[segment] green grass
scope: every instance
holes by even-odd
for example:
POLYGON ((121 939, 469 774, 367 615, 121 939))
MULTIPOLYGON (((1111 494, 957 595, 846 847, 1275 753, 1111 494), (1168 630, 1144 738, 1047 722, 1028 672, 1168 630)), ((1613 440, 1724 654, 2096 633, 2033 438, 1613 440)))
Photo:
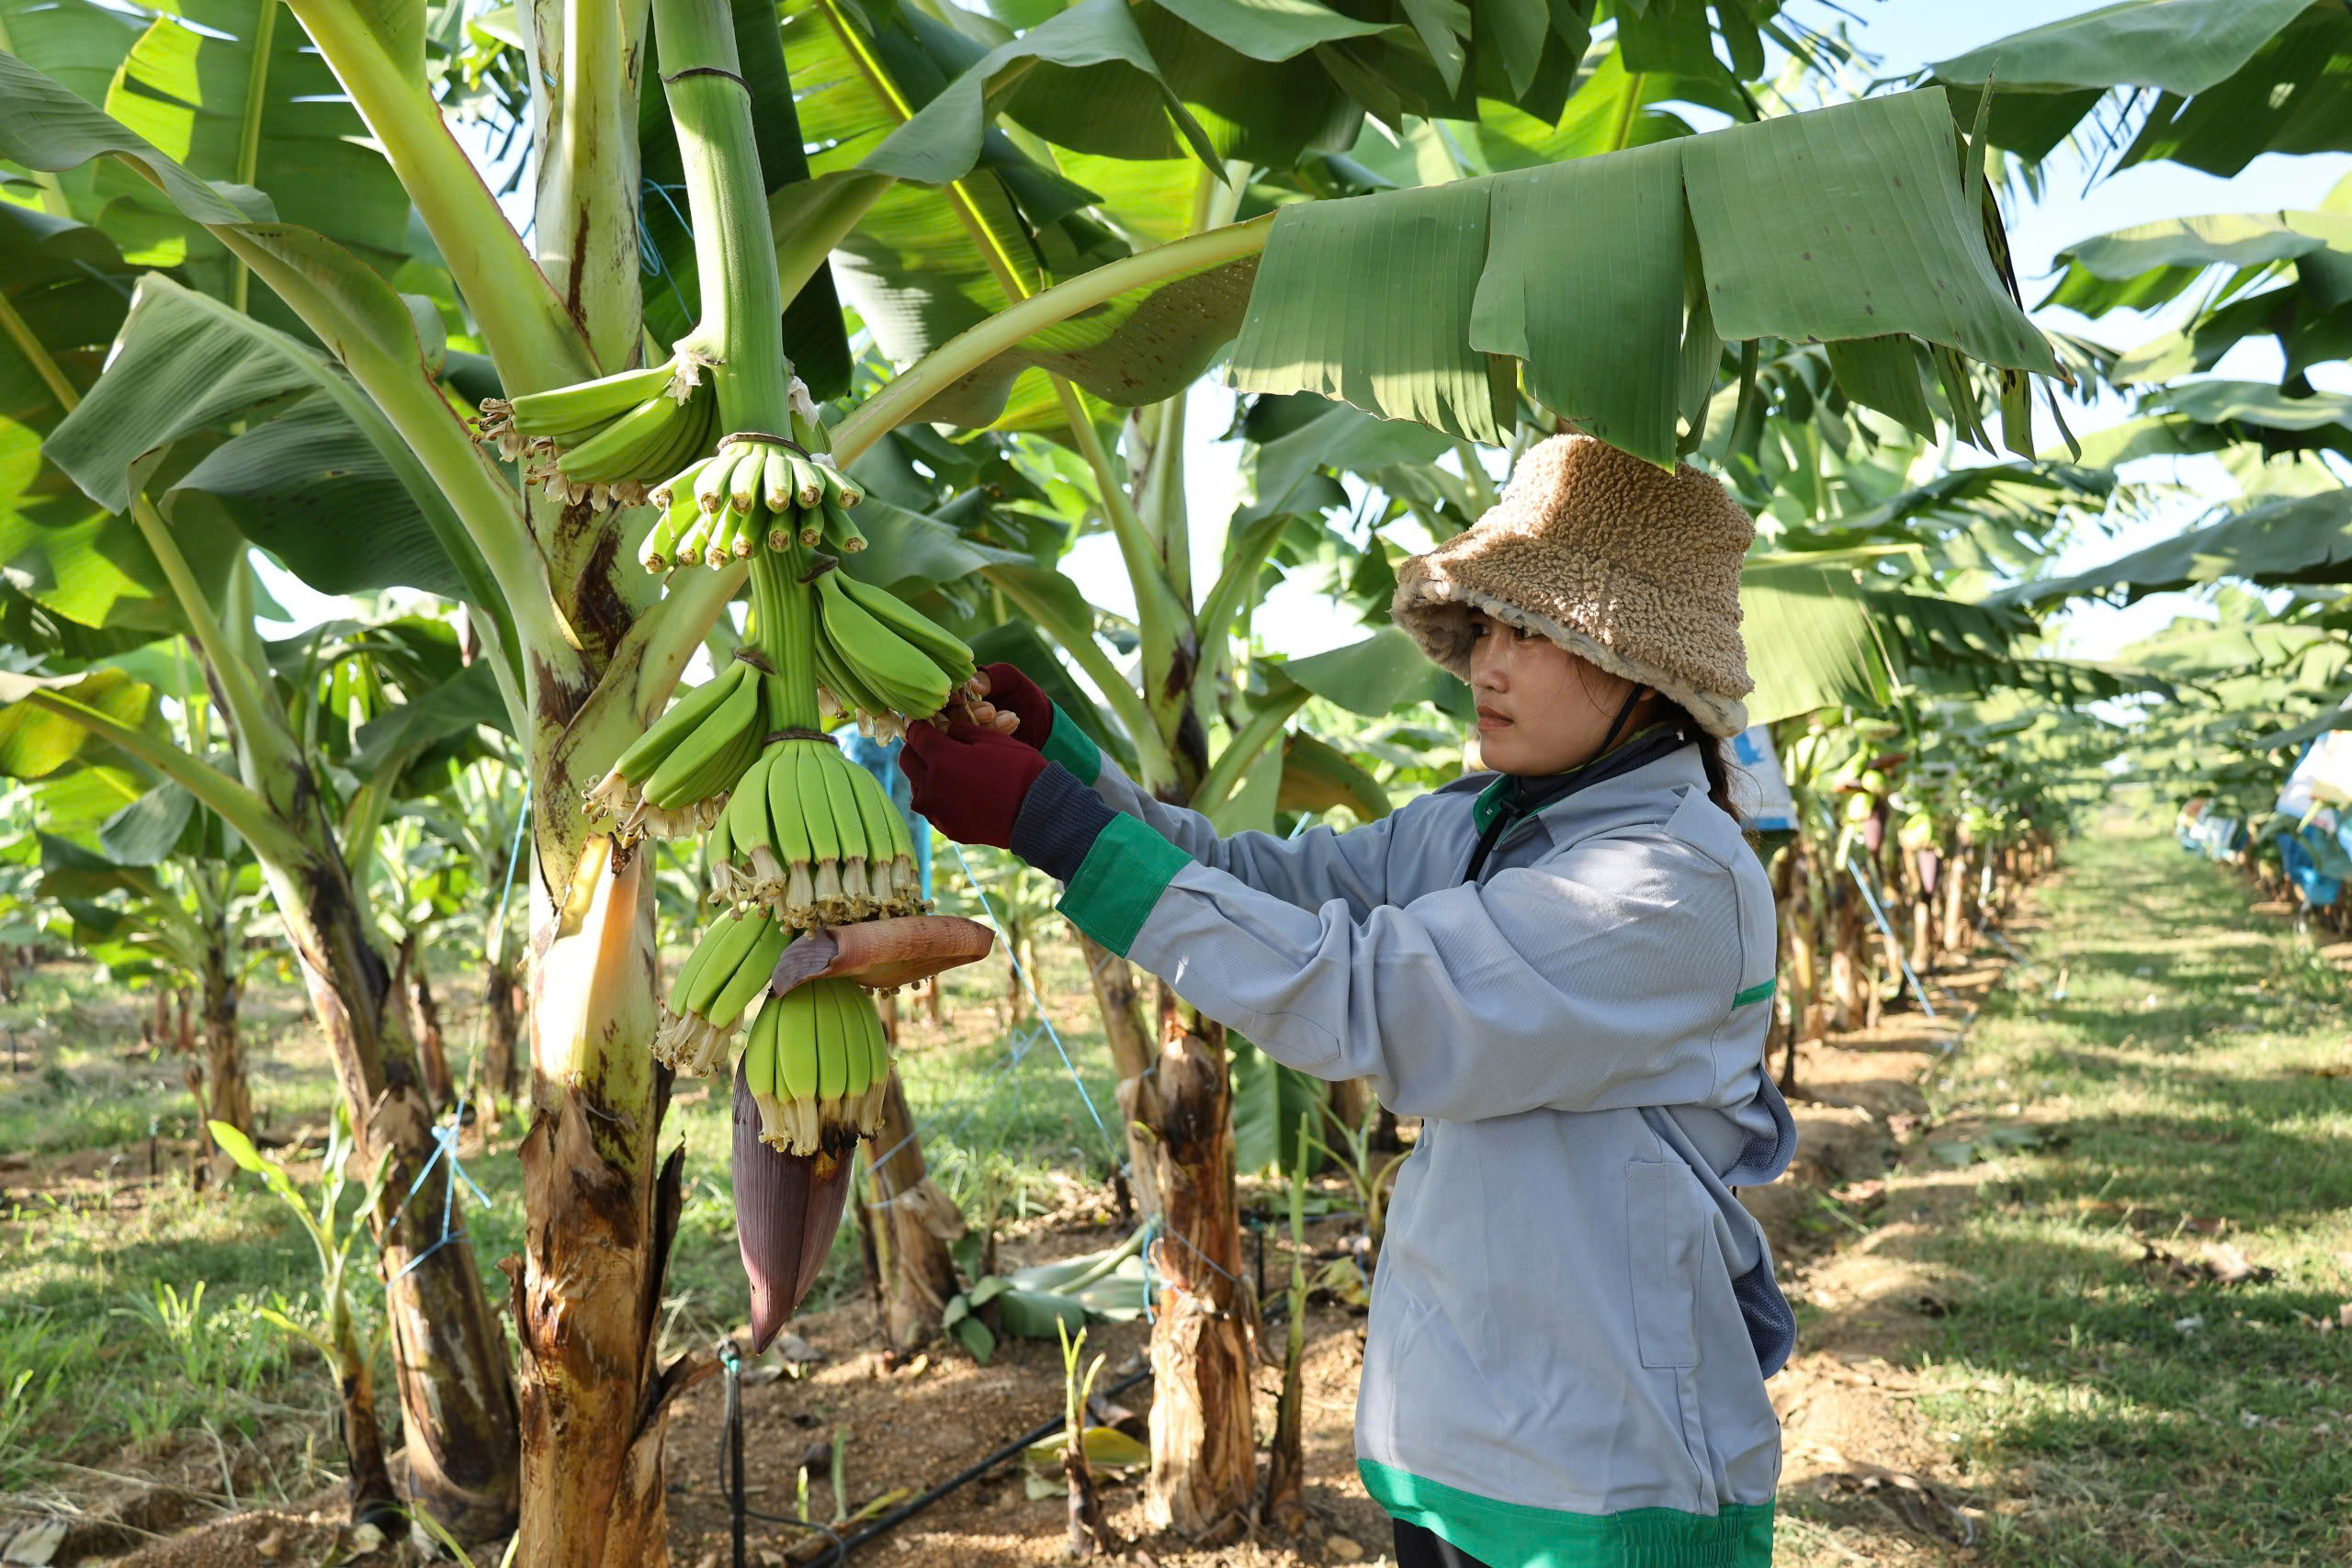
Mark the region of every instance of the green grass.
MULTIPOLYGON (((65 1465, 108 1465, 125 1446, 150 1454, 178 1441, 220 1442, 232 1458, 250 1444, 279 1475, 272 1500, 302 1495, 337 1468, 332 1387, 314 1352, 260 1320, 266 1306, 306 1321, 316 1314, 317 1269, 306 1234, 256 1180, 238 1175, 224 1192, 197 1193, 167 1158, 164 1183, 109 1205, 27 1196, 21 1173, 0 1176, 11 1198, 0 1210, 0 1493, 74 1481, 65 1465), (312 1439, 292 1461, 268 1437, 292 1428, 312 1439)), ((1014 1225, 1107 1181, 1113 1159, 1051 1043, 1027 1026, 1006 1036, 992 1008, 1007 984, 1001 959, 949 976, 950 1040, 905 1052, 900 1070, 933 1175, 970 1216, 1014 1225)), ((175 1061, 134 1050, 144 998, 110 996, 89 965, 59 964, 26 975, 22 998, 0 1012, 0 1027, 22 1030, 27 1072, 0 1073, 0 1153, 46 1158, 75 1151, 120 1151, 119 1184, 144 1184, 148 1135, 193 1137, 197 1112, 175 1061)), ((662 1332, 672 1353, 740 1325, 747 1305, 732 1218, 727 1100, 718 1084, 705 1100, 673 1108, 667 1134, 684 1142, 686 1197, 670 1271, 662 1332)), ((277 1128, 322 1128, 334 1098, 333 1075, 299 990, 275 982, 256 984, 245 1008, 256 1103, 277 1128)), ((1075 947, 1044 942, 1036 983, 1106 1124, 1117 1128, 1113 1071, 1075 947)), ((503 1290, 492 1263, 521 1249, 519 1122, 511 1116, 492 1151, 465 1162, 491 1201, 461 1216, 487 1280, 503 1290)), ((864 1292, 854 1228, 844 1225, 809 1305, 814 1311, 864 1292)), ((451 1050, 460 1067, 475 1038, 470 993, 450 985, 443 1001, 451 1050)), ((380 1328, 380 1290, 363 1268, 355 1303, 363 1334, 380 1328)), ((378 1390, 387 1433, 398 1430, 389 1366, 379 1358, 378 1390)))
POLYGON ((2352 1080, 2321 1074, 2351 1066, 2352 987, 2280 919, 2254 914, 2251 883, 2178 849, 2152 828, 2114 823, 2067 848, 2068 873, 2042 894, 2048 928, 2030 939, 2046 980, 2062 961, 2069 973, 2063 998, 2012 985, 1993 994, 1963 1050, 1928 1087, 1936 1117, 2048 1122, 2062 1141, 1956 1172, 1927 1164, 1891 1182, 1885 1215, 1897 1216, 1938 1181, 1971 1187, 1955 1223, 1920 1229, 1883 1247, 1956 1280, 1952 1314, 1933 1327, 1915 1359, 1930 1392, 1919 1407, 1990 1512, 1976 1561, 2046 1568, 2138 1568, 2146 1564, 2312 1565, 2352 1562, 2352 1333, 2315 1333, 2352 1289, 2352 1080), (2222 1237, 2276 1277, 2231 1286, 2182 1280, 2143 1255, 2151 1244, 2188 1263, 2223 1221, 2222 1237))

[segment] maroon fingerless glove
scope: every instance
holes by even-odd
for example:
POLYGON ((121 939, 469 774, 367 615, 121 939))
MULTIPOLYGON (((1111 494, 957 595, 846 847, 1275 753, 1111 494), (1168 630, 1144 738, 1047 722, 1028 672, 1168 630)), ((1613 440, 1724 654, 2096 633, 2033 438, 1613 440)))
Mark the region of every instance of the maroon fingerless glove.
POLYGON ((1096 839, 1115 815, 1093 790, 1020 739, 959 720, 944 731, 923 723, 910 726, 899 762, 911 785, 911 808, 956 841, 1002 847, 1065 883, 1076 874, 1096 839))
POLYGON ((1033 749, 1043 748, 1055 722, 1055 705, 1037 685, 1017 667, 1005 661, 983 666, 990 689, 986 700, 1001 710, 1016 714, 1020 726, 1012 738, 1033 749))

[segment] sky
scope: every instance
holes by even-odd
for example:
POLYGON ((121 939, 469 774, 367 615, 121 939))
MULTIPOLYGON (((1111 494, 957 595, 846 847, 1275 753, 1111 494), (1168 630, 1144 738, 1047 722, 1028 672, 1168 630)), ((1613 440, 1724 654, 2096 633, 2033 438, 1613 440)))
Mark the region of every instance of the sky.
MULTIPOLYGON (((2060 152, 2039 201, 2020 198, 2009 207, 2009 236, 2024 297, 2032 305, 2054 281, 2052 257, 2073 241, 2129 225, 2183 214, 2311 208, 2352 170, 2352 156, 2263 157, 2229 181, 2168 164, 2141 164, 2085 189, 2082 170, 2060 152)), ((1961 6, 1941 0, 1852 0, 1855 42, 1882 60, 1878 74, 1894 78, 2018 30, 2093 9, 2105 0, 1977 0, 1961 6)), ((1231 423, 1237 398, 1219 385, 1195 389, 1188 419, 1187 474, 1198 592, 1205 594, 1221 554, 1226 522, 1246 493, 1237 468, 1239 445, 1215 440, 1231 423)), ((2211 459, 2150 459, 2124 468, 2129 479, 2174 481, 2188 491, 2154 515, 2115 534, 2089 530, 2052 563, 2060 574, 2081 570, 2176 533, 2231 490, 2211 459)), ((2127 608, 2077 604, 2050 620, 2063 651, 2078 657, 2104 659, 2196 606, 2188 595, 2158 593, 2127 608)), ((1304 580, 1278 587, 1253 625, 1277 653, 1303 655, 1359 639, 1365 630, 1304 580)), ((1097 604, 1127 615, 1134 604, 1113 540, 1101 534, 1077 543, 1064 567, 1097 604)), ((2176 327, 2190 305, 2186 295, 2168 312, 2150 319, 2118 311, 2093 324, 2062 310, 2035 314, 2047 329, 2077 333, 2125 350, 2176 327)), ((300 623, 346 613, 345 602, 321 595, 265 564, 264 582, 300 623)), ((2244 345, 2215 367, 2216 375, 2264 379, 2278 373, 2275 346, 2244 345)), ((2131 411, 2112 398, 2095 407, 2068 406, 2067 421, 2078 434, 2118 422, 2131 411)), ((1793 0, 1790 10, 1815 24, 1832 19, 1826 0, 1793 0)), ((2352 377, 2337 365, 2312 376, 2325 389, 2352 391, 2352 377)), ((2038 434, 2050 447, 2058 438, 2038 409, 2038 434)))

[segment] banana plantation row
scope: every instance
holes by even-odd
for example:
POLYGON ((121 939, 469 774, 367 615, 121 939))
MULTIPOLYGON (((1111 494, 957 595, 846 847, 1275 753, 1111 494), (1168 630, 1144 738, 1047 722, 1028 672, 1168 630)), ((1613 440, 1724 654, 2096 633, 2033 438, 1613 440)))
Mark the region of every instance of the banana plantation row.
MULTIPOLYGON (((1021 950, 1051 898, 1005 861, 968 887, 889 794, 891 741, 993 660, 1019 665, 1136 781, 1231 832, 1365 821, 1460 773, 1468 695, 1387 622, 1396 561, 1475 525, 1526 447, 1561 428, 1716 473, 1759 521, 1741 593, 1758 683, 1740 754, 1781 919, 1775 1051, 1792 1091, 1798 1043, 1926 992, 2118 776, 2118 750, 2182 794, 2272 789, 2288 748, 2328 727, 2345 678, 2346 396, 2319 390, 2352 340, 2352 184, 2290 213, 2185 218, 2078 243, 2048 301, 2090 318, 2202 292, 2187 325, 2138 345, 2044 329, 2018 296, 2001 213, 2068 158, 2102 175, 2153 159, 2232 175, 2257 155, 2345 150, 2352 17, 2300 0, 2132 1, 1984 47, 1860 96, 1853 46, 1770 0, 1503 0, 1474 8, 1103 0, 988 11, 862 0, 657 0, 610 6, 226 2, 194 17, 75 0, 0 5, 0 769, 17 782, 5 871, 14 937, 85 951, 153 1004, 233 1152, 256 1114, 236 1012, 254 964, 290 964, 332 1048, 390 1334, 409 1503, 460 1541, 519 1532, 531 1568, 662 1562, 667 1411, 715 1362, 656 1354, 667 1257, 689 1173, 666 1126, 677 1074, 735 1079, 737 1194, 755 1334, 774 1334, 810 1284, 854 1182, 875 1210, 890 1339, 929 1342, 959 1286, 871 988, 976 957, 992 934, 940 912, 959 900, 1021 950), (460 1101, 526 1125, 523 1255, 485 1260, 441 1227, 455 1197, 437 1142, 460 1101), (2257 585, 2110 664, 2059 658, 2039 617, 2072 601, 2228 580, 2257 585), (2211 459, 2194 531, 2073 578, 2047 568, 2066 543, 2182 500, 2119 466, 2181 455, 2211 459), (460 1052, 437 1018, 432 953, 475 970, 488 1013, 480 1052, 460 1052), (1236 452, 1247 495, 1228 518, 1195 517, 1187 468, 1216 440, 1236 452), (255 557, 358 610, 285 634, 255 557), (1355 626, 1330 652, 1279 653, 1302 590, 1355 626), (2133 417, 2075 440, 2060 397, 2134 399, 2133 417), (2276 340, 2276 384, 2204 374, 2248 340, 2276 340), (756 977, 791 952, 806 986, 749 1017, 756 977), (1089 600, 1080 563, 1116 561, 1117 609, 1089 600)), ((1227 1031, 1081 937, 1117 1074, 1126 1170, 1164 1301, 1153 1335, 1150 1508, 1159 1526, 1209 1537, 1259 1507, 1227 1031)), ((393 1504, 366 1375, 343 1377, 355 1514, 393 1504)), ((1361 1133, 1376 1109, 1340 1085, 1330 1119, 1361 1133)))

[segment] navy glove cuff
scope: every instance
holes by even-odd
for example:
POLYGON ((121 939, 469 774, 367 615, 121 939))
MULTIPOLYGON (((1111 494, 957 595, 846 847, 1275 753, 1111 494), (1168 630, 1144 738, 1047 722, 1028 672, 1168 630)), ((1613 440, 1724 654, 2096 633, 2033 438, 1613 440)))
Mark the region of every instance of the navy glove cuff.
POLYGON ((1101 833, 1117 815, 1090 786, 1058 762, 1050 762, 1031 784, 1012 825, 1010 848, 1016 856, 1066 884, 1074 878, 1101 833))

